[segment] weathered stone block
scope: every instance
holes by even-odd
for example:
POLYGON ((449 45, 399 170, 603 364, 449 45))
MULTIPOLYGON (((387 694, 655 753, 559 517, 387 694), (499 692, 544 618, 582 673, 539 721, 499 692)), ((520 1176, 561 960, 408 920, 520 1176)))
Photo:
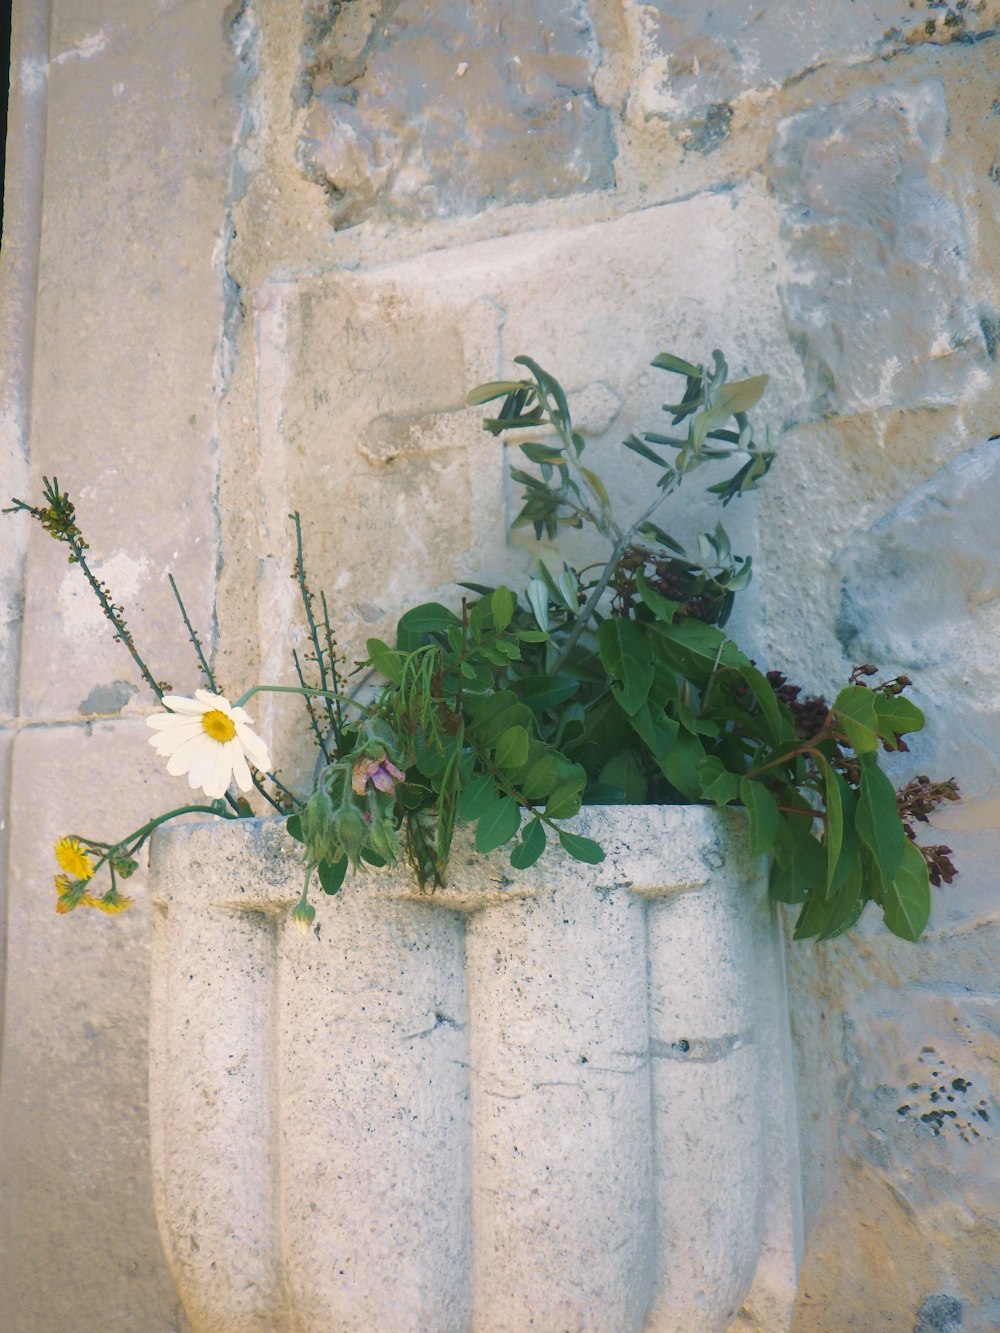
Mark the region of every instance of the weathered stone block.
POLYGON ((148 947, 149 909, 142 867, 124 886, 136 905, 115 918, 82 908, 67 917, 55 914, 53 842, 71 832, 108 840, 124 835, 148 818, 151 808, 165 810, 186 792, 185 784, 168 777, 147 743, 148 730, 139 719, 21 730, 14 740, 10 795, 11 871, 8 880, 6 1004, 0 1096, 0 1248, 4 1256, 4 1326, 30 1331, 63 1328, 92 1333, 115 1326, 149 1329, 187 1328, 161 1256, 152 1204, 147 1101, 148 947))
POLYGON ((399 3, 314 5, 307 13, 302 95, 305 109, 299 148, 303 170, 327 189, 336 223, 350 226, 374 212, 408 220, 476 211, 493 203, 529 201, 613 186, 614 145, 608 111, 597 104, 592 85, 599 53, 585 0, 484 0, 430 4, 418 0, 399 3))
POLYGON ((1000 21, 999 0, 947 4, 940 0, 832 0, 804 5, 796 0, 731 0, 715 5, 699 0, 626 0, 625 9, 638 69, 631 109, 643 119, 662 118, 679 123, 691 137, 687 146, 706 151, 699 139, 714 108, 725 108, 750 89, 780 86, 813 67, 838 61, 851 62, 909 44, 961 40, 990 29, 1000 21))
POLYGON ((1000 495, 1000 443, 988 442, 959 456, 915 490, 835 558, 844 576, 839 630, 849 652, 921 669, 948 663, 949 674, 956 679, 978 673, 995 659, 995 647, 1000 629, 1000 530, 996 522, 1000 495))
POLYGON ((863 92, 842 103, 815 107, 783 121, 770 156, 770 180, 777 199, 793 278, 782 288, 788 323, 802 356, 817 412, 851 413, 881 407, 951 402, 985 373, 988 357, 973 298, 963 217, 952 199, 937 183, 936 166, 945 151, 948 111, 941 84, 928 82, 915 89, 896 87, 863 92))

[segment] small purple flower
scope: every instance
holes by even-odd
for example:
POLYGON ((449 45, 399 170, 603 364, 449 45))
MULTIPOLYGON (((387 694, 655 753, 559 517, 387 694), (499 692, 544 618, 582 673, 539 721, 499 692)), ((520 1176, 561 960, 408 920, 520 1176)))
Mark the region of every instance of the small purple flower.
POLYGON ((394 791, 396 782, 405 781, 405 774, 383 754, 378 758, 362 757, 355 761, 352 772, 352 788, 357 795, 364 795, 369 782, 380 792, 390 794, 394 791))

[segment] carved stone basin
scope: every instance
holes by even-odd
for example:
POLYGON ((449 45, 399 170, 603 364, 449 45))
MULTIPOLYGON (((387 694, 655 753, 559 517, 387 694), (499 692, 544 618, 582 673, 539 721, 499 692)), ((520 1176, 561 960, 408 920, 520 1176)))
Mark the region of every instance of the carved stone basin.
POLYGON ((574 826, 603 844, 608 859, 593 868, 551 850, 530 872, 513 872, 502 855, 482 859, 458 841, 445 889, 421 897, 408 870, 351 877, 335 900, 314 889, 316 927, 305 939, 289 920, 303 876, 295 848, 276 819, 177 825, 158 832, 152 857, 155 915, 151 1090, 155 1187, 161 1234, 179 1292, 195 1330, 384 1333, 569 1333, 722 1333, 743 1306, 767 1332, 788 1329, 795 1284, 799 1185, 781 952, 759 865, 749 857, 740 813, 691 806, 586 809, 574 826))

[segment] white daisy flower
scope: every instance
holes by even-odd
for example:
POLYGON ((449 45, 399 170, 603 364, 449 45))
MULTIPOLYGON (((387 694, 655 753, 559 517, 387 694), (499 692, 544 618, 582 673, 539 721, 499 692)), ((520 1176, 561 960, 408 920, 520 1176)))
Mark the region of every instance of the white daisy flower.
POLYGON ((171 712, 149 716, 147 724, 159 734, 149 738, 158 755, 168 758, 167 771, 173 776, 187 775, 191 788, 201 788, 211 800, 224 797, 233 776, 242 792, 253 786, 247 759, 260 771, 270 770, 271 763, 266 744, 252 731, 252 720, 243 708, 231 705, 226 697, 197 689, 194 699, 166 694, 161 701, 171 712))

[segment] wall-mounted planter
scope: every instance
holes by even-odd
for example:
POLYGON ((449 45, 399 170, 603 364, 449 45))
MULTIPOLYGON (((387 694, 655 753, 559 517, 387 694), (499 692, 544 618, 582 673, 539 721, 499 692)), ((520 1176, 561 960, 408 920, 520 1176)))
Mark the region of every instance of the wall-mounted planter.
POLYGON ((161 1233, 180 1294, 197 1333, 278 1330, 300 1333, 570 1333, 722 1333, 744 1302, 767 1333, 788 1329, 796 1276, 798 1173, 781 954, 758 863, 749 858, 741 815, 699 807, 586 809, 577 826, 607 848, 603 865, 586 867, 555 851, 522 875, 456 846, 447 889, 422 898, 407 872, 377 872, 349 881, 337 900, 315 892, 317 930, 304 939, 289 919, 301 886, 301 867, 279 820, 179 825, 158 832, 153 855, 155 918, 151 1088, 155 1185, 161 1233))

